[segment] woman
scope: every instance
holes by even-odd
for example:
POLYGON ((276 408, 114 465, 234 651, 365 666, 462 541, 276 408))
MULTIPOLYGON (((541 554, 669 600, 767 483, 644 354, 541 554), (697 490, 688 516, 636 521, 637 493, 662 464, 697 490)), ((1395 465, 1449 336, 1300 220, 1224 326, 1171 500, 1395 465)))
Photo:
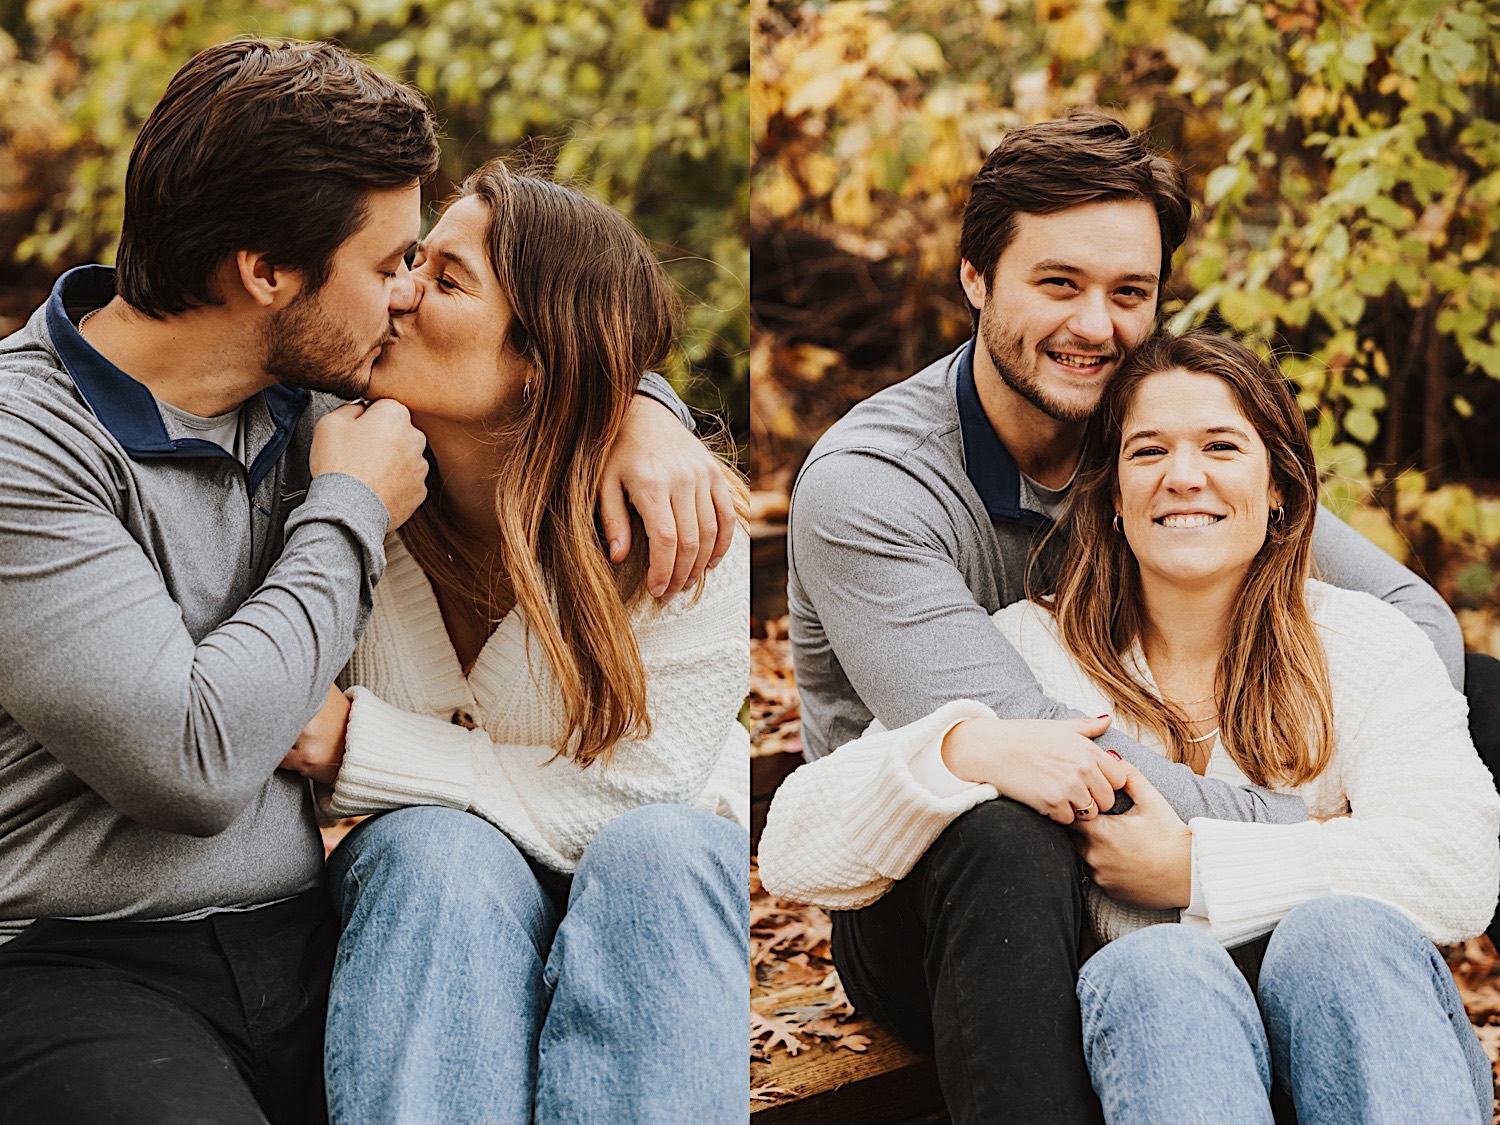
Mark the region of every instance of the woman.
MULTIPOLYGON (((1464 705, 1422 633, 1380 601, 1310 580, 1310 544, 1317 499, 1316 465, 1295 396, 1275 367, 1234 341, 1194 332, 1147 342, 1109 387, 1070 500, 1071 536, 1052 598, 1009 606, 994 617, 1052 698, 1091 714, 1111 714, 1135 735, 1198 772, 1302 795, 1314 819, 1300 826, 1181 820, 1135 770, 1123 766, 1133 810, 1100 819, 1098 806, 1111 800, 1080 783, 1069 809, 1032 806, 1078 828, 1096 939, 1109 944, 1084 965, 1078 983, 1089 1071, 1109 1122, 1271 1121, 1272 1080, 1294 1100, 1299 1121, 1489 1121, 1490 1070, 1434 945, 1480 933, 1493 911, 1500 872, 1500 798, 1468 739, 1464 705), (1225 950, 1269 934, 1260 964, 1241 953, 1250 980, 1225 950)), ((1038 759, 1006 776, 983 763, 998 720, 962 700, 905 729, 868 735, 794 775, 773 804, 760 850, 762 879, 772 891, 841 908, 870 902, 906 873, 950 820, 998 792, 1024 800, 1027 773, 1049 768, 1038 759), (878 849, 847 816, 836 826, 826 806, 848 777, 884 771, 893 811, 878 849), (859 868, 849 857, 880 856, 859 868)))
POLYGON ((344 925, 330 999, 326 1073, 333 1121, 555 1122, 740 1120, 747 1098, 743 1020, 747 986, 747 833, 726 814, 746 819, 748 752, 737 715, 748 681, 748 552, 743 534, 695 593, 660 605, 643 590, 645 537, 624 565, 612 568, 593 516, 602 470, 644 367, 661 365, 674 343, 676 304, 669 280, 625 218, 575 191, 489 163, 465 182, 419 251, 413 270, 421 301, 398 325, 371 378, 372 395, 399 399, 428 438, 434 469, 428 502, 387 545, 388 565, 369 624, 341 683, 351 689, 314 721, 298 750, 310 775, 327 763, 324 809, 338 817, 398 808, 356 827, 329 860, 330 885, 344 925))

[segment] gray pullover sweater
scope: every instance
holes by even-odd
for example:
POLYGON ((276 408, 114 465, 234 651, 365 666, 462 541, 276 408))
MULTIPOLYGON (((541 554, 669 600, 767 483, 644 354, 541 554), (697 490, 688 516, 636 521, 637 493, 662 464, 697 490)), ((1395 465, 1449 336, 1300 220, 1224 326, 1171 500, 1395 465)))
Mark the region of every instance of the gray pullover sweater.
POLYGON ((323 856, 304 779, 276 768, 352 651, 384 562, 385 506, 365 484, 340 473, 309 480, 308 455, 314 421, 335 401, 278 386, 246 402, 248 468, 208 441, 169 438, 153 396, 84 343, 73 324, 113 295, 112 270, 87 266, 66 274, 25 327, 0 343, 0 777, 0 941, 38 917, 186 919, 273 902, 317 885, 323 856))
MULTIPOLYGON (((993 612, 1025 597, 1025 572, 1034 536, 1046 521, 1028 507, 1019 470, 985 418, 974 387, 968 344, 856 406, 821 438, 805 462, 795 486, 789 528, 790 627, 807 757, 815 759, 858 736, 874 717, 890 730, 914 722, 956 698, 981 701, 1002 718, 1063 718, 1077 715, 1044 695, 1027 665, 989 620, 993 612)), ((1324 509, 1315 527, 1314 554, 1320 577, 1335 585, 1371 593, 1399 609, 1429 635, 1455 684, 1462 687, 1462 640, 1455 618, 1434 590, 1324 509)), ((1098 740, 1137 766, 1181 816, 1236 820, 1300 821, 1307 815, 1301 799, 1205 779, 1112 730, 1098 740)))

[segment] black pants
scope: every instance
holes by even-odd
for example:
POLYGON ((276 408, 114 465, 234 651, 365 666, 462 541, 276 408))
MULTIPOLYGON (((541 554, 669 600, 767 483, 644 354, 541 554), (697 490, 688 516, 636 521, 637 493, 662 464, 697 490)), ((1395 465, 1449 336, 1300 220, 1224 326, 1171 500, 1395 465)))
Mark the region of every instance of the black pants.
POLYGON ((284 903, 192 922, 73 922, 43 919, 0 948, 0 1125, 128 1125, 184 1125, 189 1123, 307 1125, 326 1120, 322 1075, 323 1027, 337 930, 325 891, 320 887, 284 903))
POLYGON ((934 1053, 944 1099, 953 1123, 1089 1123, 1103 1120, 1083 1058, 1079 1009, 1074 990, 1085 920, 1080 866, 1066 829, 1014 801, 1003 798, 979 806, 953 821, 912 870, 879 901, 860 910, 833 914, 833 954, 843 983, 856 1007, 908 1042, 934 1053))
MULTIPOLYGON (((1500 785, 1500 660, 1485 654, 1468 653, 1465 659, 1465 693, 1468 699, 1470 711, 1469 719, 1470 733, 1480 756, 1496 781, 1500 785)), ((1500 913, 1496 914, 1487 931, 1495 945, 1500 948, 1500 913)))

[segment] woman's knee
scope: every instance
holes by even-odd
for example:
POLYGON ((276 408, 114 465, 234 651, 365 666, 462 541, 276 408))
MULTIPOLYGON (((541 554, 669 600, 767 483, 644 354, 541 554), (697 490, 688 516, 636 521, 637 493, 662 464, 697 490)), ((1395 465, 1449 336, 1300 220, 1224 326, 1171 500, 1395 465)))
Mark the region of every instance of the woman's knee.
POLYGON ((728 882, 740 887, 748 877, 749 835, 741 826, 724 818, 684 806, 655 804, 636 807, 614 818, 598 832, 581 857, 577 875, 584 877, 604 877, 617 886, 639 881, 645 890, 680 881, 728 882))
POLYGON ((329 860, 328 871, 331 892, 345 924, 363 896, 378 894, 387 909, 458 911, 483 910, 492 907, 498 898, 510 898, 516 886, 535 887, 536 879, 516 845, 492 825, 467 812, 436 806, 415 806, 380 814, 360 824, 344 839, 329 860))
POLYGON ((1238 976, 1238 970, 1221 945, 1210 936, 1184 925, 1163 924, 1145 927, 1107 944, 1080 968, 1078 990, 1081 1002, 1097 1004, 1114 991, 1143 998, 1166 998, 1179 993, 1191 993, 1238 976))
POLYGON ((1331 895, 1295 906, 1278 924, 1269 941, 1257 988, 1263 1002, 1295 1001, 1311 989, 1314 995, 1326 996, 1342 988, 1390 987, 1406 977, 1416 984, 1426 979, 1437 956, 1436 950, 1411 920, 1393 907, 1373 899, 1350 895, 1331 895))

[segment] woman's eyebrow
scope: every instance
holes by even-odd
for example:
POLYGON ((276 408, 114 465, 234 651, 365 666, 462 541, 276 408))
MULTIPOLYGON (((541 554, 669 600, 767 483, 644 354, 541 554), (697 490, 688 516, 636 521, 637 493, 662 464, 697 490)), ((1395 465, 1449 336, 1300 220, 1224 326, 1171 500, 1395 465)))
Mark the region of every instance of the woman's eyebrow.
POLYGON ((480 276, 476 270, 461 255, 441 247, 431 247, 425 241, 416 243, 417 251, 425 255, 435 255, 441 258, 458 272, 464 275, 471 284, 478 284, 480 276))
MULTIPOLYGON (((1234 435, 1245 441, 1249 441, 1249 435, 1239 428, 1231 426, 1214 426, 1203 429, 1200 433, 1204 435, 1227 434, 1234 435)), ((1134 431, 1122 439, 1122 445, 1138 440, 1148 438, 1158 438, 1162 436, 1162 431, 1152 429, 1134 431)))

